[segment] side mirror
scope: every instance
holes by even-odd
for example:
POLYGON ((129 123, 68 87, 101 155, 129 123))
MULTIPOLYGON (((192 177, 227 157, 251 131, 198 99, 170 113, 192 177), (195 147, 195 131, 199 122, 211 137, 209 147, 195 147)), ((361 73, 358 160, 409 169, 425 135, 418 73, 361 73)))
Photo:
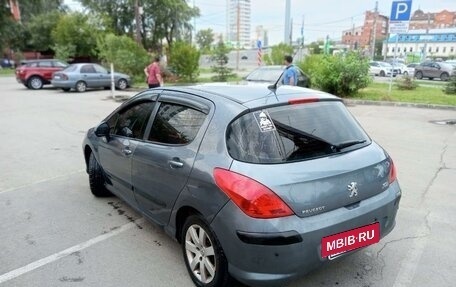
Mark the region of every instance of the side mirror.
POLYGON ((110 129, 109 125, 108 124, 104 122, 105 123, 102 123, 97 127, 95 131, 95 135, 99 137, 106 136, 104 137, 109 137, 110 129))

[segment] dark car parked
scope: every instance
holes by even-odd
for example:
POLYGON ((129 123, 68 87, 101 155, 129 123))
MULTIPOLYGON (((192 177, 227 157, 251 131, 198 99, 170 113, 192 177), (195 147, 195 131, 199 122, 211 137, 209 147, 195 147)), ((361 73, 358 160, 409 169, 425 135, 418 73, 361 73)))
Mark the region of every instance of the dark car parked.
POLYGON ((258 286, 281 286, 286 282, 336 258, 377 242, 394 228, 401 192, 393 162, 389 155, 366 134, 346 108, 340 98, 314 90, 285 86, 269 90, 265 85, 221 86, 204 86, 160 88, 147 90, 135 96, 120 106, 97 126, 89 130, 82 144, 91 192, 96 196, 107 196, 113 193, 120 197, 150 220, 163 227, 167 233, 181 243, 184 260, 191 278, 197 286, 229 286, 231 276, 246 284, 258 286))
MULTIPOLYGON (((272 65, 270 66, 262 66, 257 68, 247 75, 244 79, 248 82, 263 83, 269 83, 274 84, 278 79, 280 84, 282 79, 285 67, 278 65, 272 65)), ((299 67, 295 66, 293 67, 299 72, 297 86, 309 88, 311 84, 310 77, 303 72, 299 67)))
POLYGON ((455 67, 451 64, 440 62, 428 61, 420 64, 415 67, 415 76, 417 79, 428 78, 432 81, 434 78, 438 78, 443 81, 448 81, 451 75, 455 74, 455 67))
POLYGON ((16 77, 17 81, 25 86, 30 89, 41 89, 43 86, 51 83, 53 73, 62 70, 69 65, 65 62, 60 60, 52 59, 42 59, 38 60, 21 61, 21 66, 16 68, 16 77))

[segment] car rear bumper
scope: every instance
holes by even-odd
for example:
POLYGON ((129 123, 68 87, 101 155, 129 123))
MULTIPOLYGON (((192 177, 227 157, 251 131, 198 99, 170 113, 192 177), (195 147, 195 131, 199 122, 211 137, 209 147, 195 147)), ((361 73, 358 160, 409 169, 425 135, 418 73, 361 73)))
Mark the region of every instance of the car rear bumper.
POLYGON ((52 80, 51 79, 51 83, 54 87, 59 88, 74 88, 75 86, 75 85, 74 81, 66 81, 58 80, 60 81, 52 80))
MULTIPOLYGON (((229 201, 216 217, 211 224, 221 244, 229 263, 229 270, 232 276, 246 284, 256 286, 277 286, 303 275, 329 261, 329 259, 321 257, 321 241, 323 237, 349 230, 376 222, 380 222, 380 239, 388 234, 395 227, 395 219, 399 204, 401 193, 399 185, 396 181, 385 191, 368 199, 361 201, 358 207, 349 209, 344 207, 314 216, 302 218, 295 216, 267 220, 250 218, 241 211, 233 202, 229 201)), ((343 254, 351 254, 355 250, 343 254)))

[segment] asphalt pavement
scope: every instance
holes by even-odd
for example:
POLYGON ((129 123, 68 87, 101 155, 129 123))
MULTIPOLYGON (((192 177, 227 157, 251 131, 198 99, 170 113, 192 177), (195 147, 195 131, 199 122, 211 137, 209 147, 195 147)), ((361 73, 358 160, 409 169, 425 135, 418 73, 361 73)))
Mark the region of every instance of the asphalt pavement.
MULTIPOLYGON (((141 216, 115 197, 98 199, 91 196, 85 171, 81 145, 86 130, 95 125, 121 103, 111 99, 109 91, 102 90, 83 93, 68 92, 47 88, 37 91, 27 90, 11 77, 0 77, 0 287, 34 286, 194 286, 187 274, 179 245, 154 224, 145 221, 141 216)), ((456 207, 456 125, 441 125, 432 122, 456 118, 456 110, 366 105, 349 105, 349 109, 373 139, 386 148, 394 160, 403 194, 395 228, 392 233, 378 243, 350 256, 343 257, 290 284, 289 287, 308 286, 420 286, 454 286, 456 281, 456 207)), ((121 91, 115 94, 129 96, 137 92, 121 91)))

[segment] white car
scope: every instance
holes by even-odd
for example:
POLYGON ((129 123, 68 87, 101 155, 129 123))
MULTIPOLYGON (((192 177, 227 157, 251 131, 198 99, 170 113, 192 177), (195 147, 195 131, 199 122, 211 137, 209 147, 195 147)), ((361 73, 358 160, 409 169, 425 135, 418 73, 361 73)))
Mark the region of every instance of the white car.
POLYGON ((412 77, 414 76, 415 72, 415 67, 420 64, 418 63, 412 63, 408 64, 403 72, 404 77, 405 76, 410 75, 412 77))
POLYGON ((370 75, 379 76, 383 77, 391 75, 391 72, 393 72, 393 76, 395 76, 396 75, 398 71, 395 69, 393 71, 393 67, 388 63, 379 61, 373 61, 369 63, 369 73, 370 75))

